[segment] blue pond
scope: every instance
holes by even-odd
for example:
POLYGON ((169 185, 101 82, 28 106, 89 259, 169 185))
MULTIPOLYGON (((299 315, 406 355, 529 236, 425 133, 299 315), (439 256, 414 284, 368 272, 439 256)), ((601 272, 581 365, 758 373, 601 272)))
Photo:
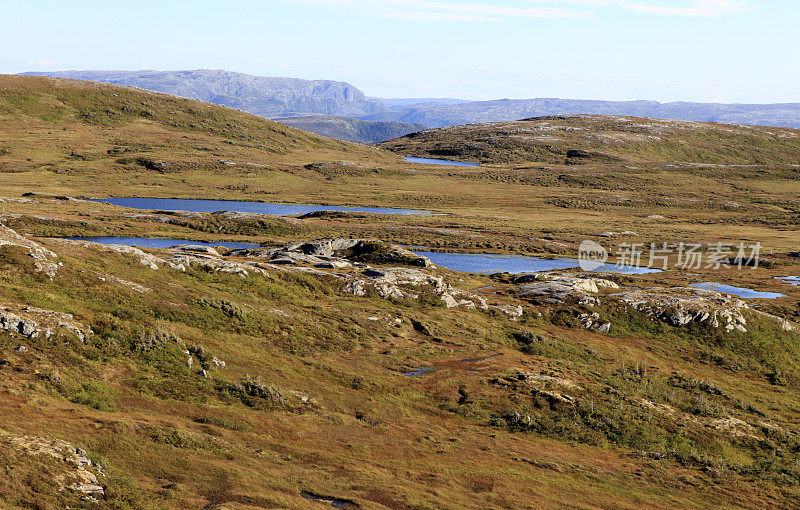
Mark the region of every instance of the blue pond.
POLYGON ((479 167, 481 164, 475 163, 461 162, 438 159, 424 158, 412 157, 403 157, 406 161, 415 163, 448 166, 475 167, 479 167))
POLYGON ((774 277, 779 280, 780 280, 784 283, 796 286, 800 286, 800 277, 796 276, 787 276, 785 277, 774 277))
MULTIPOLYGON (((428 257, 434 264, 451 270, 478 273, 491 273, 506 272, 514 274, 576 268, 580 267, 577 259, 569 258, 545 259, 533 257, 506 255, 445 253, 413 250, 419 254, 428 257)), ((606 273, 635 274, 643 274, 661 272, 657 269, 619 266, 611 264, 605 264, 593 272, 606 273)))
POLYGON ((736 295, 743 298, 751 298, 774 299, 786 296, 784 294, 773 292, 764 292, 756 291, 751 289, 738 287, 710 282, 699 283, 691 284, 692 287, 724 293, 736 295))
POLYGON ((202 242, 180 239, 164 239, 133 237, 68 237, 65 239, 95 242, 101 244, 114 244, 144 248, 166 248, 183 245, 222 246, 230 249, 251 248, 259 248, 257 244, 242 243, 225 241, 213 242, 202 242))
POLYGON ((407 376, 417 376, 426 375, 432 373, 436 371, 436 367, 421 367, 408 372, 402 372, 402 375, 407 376))
POLYGON ((105 203, 142 210, 159 210, 205 212, 229 211, 278 215, 299 215, 322 211, 357 212, 378 213, 382 214, 425 215, 431 214, 427 211, 391 208, 353 207, 326 206, 320 205, 295 205, 257 202, 212 200, 178 199, 166 199, 135 197, 121 198, 92 199, 92 201, 105 203))

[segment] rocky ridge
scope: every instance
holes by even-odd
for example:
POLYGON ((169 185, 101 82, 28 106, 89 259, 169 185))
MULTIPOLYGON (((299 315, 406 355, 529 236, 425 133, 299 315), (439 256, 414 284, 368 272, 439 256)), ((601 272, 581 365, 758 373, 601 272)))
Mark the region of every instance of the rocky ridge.
MULTIPOLYGON (((230 273, 245 278, 251 275, 268 276, 270 270, 303 272, 344 280, 343 292, 357 296, 366 296, 372 293, 386 300, 419 299, 422 291, 428 291, 439 298, 447 308, 461 307, 470 309, 495 310, 517 321, 525 312, 525 307, 518 303, 489 303, 483 295, 454 287, 441 276, 424 270, 434 267, 430 260, 400 246, 369 239, 328 238, 309 241, 292 242, 280 247, 236 249, 221 253, 215 248, 203 245, 184 245, 171 248, 167 257, 159 257, 134 247, 118 245, 105 245, 84 241, 56 240, 61 243, 75 244, 132 256, 140 263, 154 270, 165 267, 181 271, 194 267, 210 271, 230 273), (397 265, 373 267, 367 263, 402 264, 409 267, 397 265)), ((745 312, 750 310, 746 302, 741 299, 714 291, 687 287, 666 288, 656 287, 648 289, 629 289, 611 294, 605 293, 607 298, 624 304, 649 316, 678 327, 694 322, 704 323, 730 331, 747 332, 745 312)), ((599 306, 601 290, 620 290, 619 285, 613 281, 590 274, 550 272, 517 275, 511 278, 514 297, 542 306, 572 304, 591 308, 599 306)), ((25 247, 37 260, 52 264, 56 254, 2 225, 2 234, 7 243, 25 247)), ((613 324, 601 320, 599 313, 581 313, 578 309, 575 316, 582 327, 609 334, 613 324)), ((25 334, 47 334, 48 328, 39 327, 35 320, 30 324, 24 319, 9 315, 4 327, 25 334)), ((126 286, 140 293, 149 291, 146 287, 111 275, 100 275, 101 280, 126 286)), ((780 322, 785 331, 793 330, 794 326, 785 319, 762 312, 751 311, 780 322)), ((42 270, 59 267, 44 265, 42 270)))
POLYGON ((722 327, 727 331, 736 330, 745 333, 747 321, 743 312, 749 309, 749 305, 741 299, 714 291, 689 287, 669 288, 656 288, 644 290, 632 290, 612 295, 616 299, 636 310, 675 326, 684 326, 692 322, 705 322, 714 327, 722 327))

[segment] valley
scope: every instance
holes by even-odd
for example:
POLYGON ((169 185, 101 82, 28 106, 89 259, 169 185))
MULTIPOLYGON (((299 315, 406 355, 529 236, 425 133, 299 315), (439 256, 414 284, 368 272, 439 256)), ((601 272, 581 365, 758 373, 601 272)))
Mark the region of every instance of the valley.
POLYGON ((0 463, 6 466, 0 500, 8 508, 506 508, 539 507, 620 508, 786 508, 800 502, 798 399, 800 383, 800 287, 791 284, 799 273, 800 130, 600 115, 565 115, 424 130, 370 146, 324 138, 230 108, 116 85, 43 77, 0 75, 0 463), (759 264, 718 256, 715 263, 682 268, 677 247, 696 243, 707 256, 715 245, 744 246, 760 245, 759 264), (601 271, 582 270, 575 261, 587 239, 608 250, 601 271), (659 271, 645 269, 652 246, 670 248, 659 271), (640 261, 625 260, 632 244, 646 249, 640 261), (442 159, 471 165, 428 164, 409 158, 442 159), (772 293, 735 295, 736 288, 772 293))

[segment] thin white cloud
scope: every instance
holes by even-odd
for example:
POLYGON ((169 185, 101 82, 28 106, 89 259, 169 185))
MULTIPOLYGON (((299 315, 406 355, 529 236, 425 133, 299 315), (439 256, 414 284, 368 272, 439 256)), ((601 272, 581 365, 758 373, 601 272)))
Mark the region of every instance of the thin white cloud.
POLYGON ((745 10, 745 5, 743 1, 725 0, 695 0, 688 5, 670 5, 656 4, 641 2, 632 2, 628 1, 620 3, 620 7, 629 10, 649 14, 676 16, 701 17, 712 17, 735 12, 741 12, 745 10))
POLYGON ((594 9, 615 8, 644 14, 697 17, 711 17, 745 11, 745 0, 508 0, 515 5, 501 5, 483 0, 479 2, 453 2, 438 0, 266 0, 272 1, 321 5, 340 7, 360 16, 411 21, 450 21, 495 23, 517 18, 582 18, 595 16, 594 9))
POLYGON ((533 3, 553 5, 566 5, 590 7, 616 7, 626 10, 647 14, 681 16, 706 17, 717 16, 730 13, 742 12, 748 9, 749 0, 527 0, 533 3))
POLYGON ((25 59, 25 61, 29 64, 39 65, 46 66, 53 66, 57 65, 57 63, 53 61, 45 59, 25 59))
POLYGON ((276 0, 286 2, 333 6, 345 8, 359 15, 374 17, 383 17, 416 21, 462 21, 485 22, 500 22, 510 18, 574 18, 586 16, 590 13, 550 6, 510 6, 485 3, 451 2, 428 0, 276 0))
POLYGON ((392 19, 406 21, 443 21, 466 22, 501 23, 505 19, 498 17, 480 16, 454 13, 425 11, 393 8, 376 8, 360 13, 366 17, 392 19))

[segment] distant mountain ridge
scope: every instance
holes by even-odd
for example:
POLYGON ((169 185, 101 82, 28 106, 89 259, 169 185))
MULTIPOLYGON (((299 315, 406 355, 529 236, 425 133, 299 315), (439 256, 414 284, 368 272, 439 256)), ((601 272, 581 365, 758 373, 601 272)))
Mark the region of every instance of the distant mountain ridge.
MULTIPOLYGON (((384 123, 402 123, 434 128, 473 123, 513 121, 526 118, 555 115, 588 114, 620 115, 693 121, 800 128, 800 103, 745 104, 700 103, 696 102, 614 101, 546 98, 473 101, 444 98, 407 98, 381 99, 367 96, 357 88, 345 82, 264 77, 219 70, 187 70, 183 71, 74 71, 22 73, 28 75, 50 76, 104 82, 141 88, 233 107, 271 119, 316 115, 353 118, 384 123)), ((364 132, 365 125, 344 122, 340 119, 319 119, 315 127, 325 131, 325 136, 351 141, 358 130, 364 132)), ((372 134, 385 130, 396 133, 397 125, 371 125, 372 134)), ((303 123, 310 127, 309 120, 304 118, 303 123)), ((368 134, 366 139, 377 135, 368 134)))
POLYGON ((472 101, 468 100, 449 98, 373 98, 381 101, 391 109, 397 109, 425 106, 442 105, 446 105, 467 103, 472 101))
POLYGON ((620 101, 578 100, 551 98, 480 101, 454 104, 444 104, 429 100, 429 104, 401 107, 395 106, 390 110, 361 116, 364 120, 383 121, 397 121, 423 124, 429 128, 434 128, 473 123, 511 121, 527 118, 553 115, 590 114, 621 115, 694 121, 786 127, 800 127, 800 103, 756 104, 734 104, 681 102, 661 103, 654 101, 620 101))
POLYGON ((264 77, 220 70, 187 70, 183 71, 75 71, 22 73, 33 76, 46 76, 103 82, 145 89, 232 107, 268 118, 307 114, 358 116, 377 113, 389 109, 381 101, 368 98, 359 90, 348 83, 324 80, 307 80, 291 78, 264 77))

